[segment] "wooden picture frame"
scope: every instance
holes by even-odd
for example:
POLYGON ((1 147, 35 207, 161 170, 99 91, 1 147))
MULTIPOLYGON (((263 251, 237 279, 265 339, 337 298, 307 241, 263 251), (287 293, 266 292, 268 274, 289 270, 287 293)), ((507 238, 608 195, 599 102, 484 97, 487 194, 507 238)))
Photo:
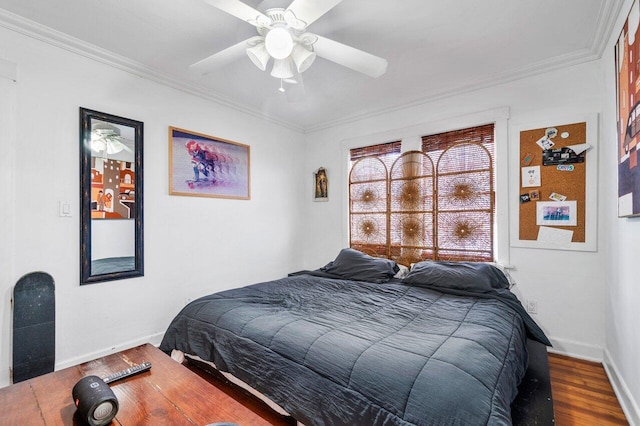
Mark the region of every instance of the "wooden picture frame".
POLYGON ((191 196, 250 200, 250 146, 243 144, 175 127, 169 127, 169 195, 191 196))

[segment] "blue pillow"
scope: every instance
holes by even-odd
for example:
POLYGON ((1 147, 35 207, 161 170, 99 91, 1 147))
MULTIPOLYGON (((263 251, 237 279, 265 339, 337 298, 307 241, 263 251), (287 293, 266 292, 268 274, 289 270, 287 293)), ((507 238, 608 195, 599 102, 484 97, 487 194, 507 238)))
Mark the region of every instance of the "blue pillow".
POLYGON ((510 286, 507 277, 497 268, 489 263, 475 262, 422 261, 415 264, 407 275, 401 280, 405 283, 415 285, 426 285, 445 288, 475 292, 487 292, 496 289, 508 289, 510 286))
POLYGON ((378 283, 384 283, 390 280, 399 270, 396 262, 388 259, 372 257, 361 252, 350 248, 346 248, 341 250, 337 257, 320 270, 327 273, 339 276, 346 279, 378 283))

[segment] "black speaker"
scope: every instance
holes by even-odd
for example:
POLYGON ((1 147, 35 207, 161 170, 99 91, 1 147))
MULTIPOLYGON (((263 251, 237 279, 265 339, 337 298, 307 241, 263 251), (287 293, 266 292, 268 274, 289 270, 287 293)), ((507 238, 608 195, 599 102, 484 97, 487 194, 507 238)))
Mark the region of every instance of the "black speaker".
POLYGON ((76 415, 83 421, 92 426, 101 426, 109 424, 116 415, 119 407, 118 401, 115 395, 109 386, 98 376, 91 375, 83 378, 76 383, 72 390, 72 396, 77 409, 76 415))

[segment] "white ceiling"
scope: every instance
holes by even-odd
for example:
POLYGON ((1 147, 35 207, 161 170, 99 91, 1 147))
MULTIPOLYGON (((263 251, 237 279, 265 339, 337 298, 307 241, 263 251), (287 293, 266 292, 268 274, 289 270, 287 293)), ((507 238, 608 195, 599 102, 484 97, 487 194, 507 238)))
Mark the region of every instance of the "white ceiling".
MULTIPOLYGON (((599 58, 624 0, 395 0, 344 0, 310 26, 309 31, 388 59, 388 72, 376 80, 319 57, 303 75, 305 96, 284 95, 278 91, 279 80, 258 69, 245 57, 216 72, 203 76, 190 72, 189 65, 256 34, 254 27, 199 0, 0 0, 0 26, 5 26, 108 61, 133 72, 303 131, 310 131, 372 114, 530 75, 599 58)), ((249 5, 258 9, 262 0, 244 0, 249 5)), ((284 8, 291 0, 284 0, 284 8)))

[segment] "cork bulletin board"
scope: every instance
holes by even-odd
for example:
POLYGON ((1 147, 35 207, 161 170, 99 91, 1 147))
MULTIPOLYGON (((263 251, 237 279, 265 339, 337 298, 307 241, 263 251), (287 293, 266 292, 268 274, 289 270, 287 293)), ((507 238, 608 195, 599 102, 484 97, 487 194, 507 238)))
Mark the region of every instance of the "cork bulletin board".
POLYGON ((517 219, 517 226, 512 227, 512 246, 590 251, 595 250, 595 217, 597 210, 595 203, 596 182, 594 178, 597 166, 596 145, 597 133, 596 129, 597 115, 595 119, 589 120, 584 118, 580 121, 550 121, 541 126, 523 126, 511 133, 517 141, 517 193, 514 197, 518 204, 516 211, 517 219))

